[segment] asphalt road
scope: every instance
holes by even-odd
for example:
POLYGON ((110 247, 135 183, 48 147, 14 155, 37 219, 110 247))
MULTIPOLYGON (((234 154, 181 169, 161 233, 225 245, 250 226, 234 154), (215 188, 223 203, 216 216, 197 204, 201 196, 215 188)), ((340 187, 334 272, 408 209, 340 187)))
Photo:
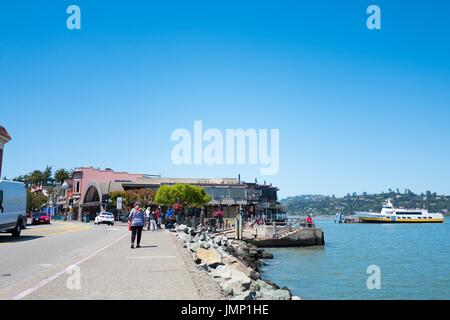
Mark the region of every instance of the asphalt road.
POLYGON ((57 222, 50 226, 37 226, 24 230, 20 239, 15 240, 6 234, 0 234, 0 299, 11 299, 50 300, 58 299, 95 300, 130 300, 134 299, 153 300, 163 300, 167 299, 182 300, 188 299, 197 300, 201 299, 198 288, 195 284, 189 271, 193 267, 188 265, 173 236, 167 231, 153 232, 143 232, 142 249, 130 250, 130 234, 125 225, 107 226, 97 226, 90 224, 57 222))

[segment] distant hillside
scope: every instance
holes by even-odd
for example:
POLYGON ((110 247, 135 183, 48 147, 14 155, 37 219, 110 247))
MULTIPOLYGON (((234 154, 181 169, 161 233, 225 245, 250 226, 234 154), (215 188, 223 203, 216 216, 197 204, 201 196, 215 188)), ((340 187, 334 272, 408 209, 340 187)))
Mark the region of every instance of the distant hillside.
POLYGON ((391 198, 395 207, 402 208, 425 208, 432 212, 442 212, 447 213, 450 209, 450 196, 438 195, 429 191, 420 194, 416 194, 407 189, 403 194, 398 189, 395 191, 391 190, 380 194, 370 194, 364 193, 360 195, 353 193, 341 198, 333 196, 313 195, 303 195, 287 198, 280 201, 286 208, 288 213, 294 215, 303 215, 308 213, 312 213, 322 215, 335 215, 338 211, 347 214, 352 214, 356 211, 372 211, 377 212, 381 211, 382 204, 386 199, 391 198))

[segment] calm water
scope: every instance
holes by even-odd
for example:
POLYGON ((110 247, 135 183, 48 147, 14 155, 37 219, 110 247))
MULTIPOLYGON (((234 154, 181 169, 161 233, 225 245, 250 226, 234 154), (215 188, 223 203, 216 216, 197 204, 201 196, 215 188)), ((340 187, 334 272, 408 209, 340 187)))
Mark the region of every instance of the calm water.
POLYGON ((327 245, 322 248, 270 249, 275 257, 264 270, 264 278, 273 281, 281 286, 288 286, 294 293, 306 300, 313 299, 450 299, 450 223, 438 224, 389 225, 355 224, 335 224, 331 221, 317 221, 318 226, 324 229, 327 245), (382 290, 367 290, 367 268, 374 264, 381 268, 382 290))

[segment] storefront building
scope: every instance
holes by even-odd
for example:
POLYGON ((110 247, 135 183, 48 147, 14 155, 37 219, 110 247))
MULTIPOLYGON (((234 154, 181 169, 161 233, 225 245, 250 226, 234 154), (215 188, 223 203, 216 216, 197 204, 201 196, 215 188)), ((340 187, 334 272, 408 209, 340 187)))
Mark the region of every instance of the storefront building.
POLYGON ((82 216, 87 215, 92 219, 100 212, 113 210, 103 201, 104 197, 112 192, 142 189, 149 189, 156 191, 163 185, 188 184, 200 186, 211 196, 212 200, 206 207, 206 218, 211 218, 214 211, 218 209, 223 210, 225 219, 234 219, 241 209, 250 215, 263 214, 267 216, 277 215, 281 211, 277 196, 278 188, 264 184, 242 182, 240 179, 232 178, 206 179, 188 178, 163 178, 159 176, 140 174, 130 174, 126 172, 115 172, 110 169, 101 170, 90 167, 76 169, 71 180, 66 181, 64 185, 66 190, 65 197, 66 208, 72 212, 75 220, 80 220, 82 216))

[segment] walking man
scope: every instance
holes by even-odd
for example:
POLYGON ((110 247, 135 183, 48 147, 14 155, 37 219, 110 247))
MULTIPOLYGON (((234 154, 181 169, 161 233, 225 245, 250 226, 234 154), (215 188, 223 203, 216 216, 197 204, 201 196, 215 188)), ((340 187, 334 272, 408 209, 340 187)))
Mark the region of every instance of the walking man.
POLYGON ((160 208, 157 208, 155 212, 156 214, 157 225, 157 229, 160 230, 162 226, 162 214, 160 210, 160 208))

